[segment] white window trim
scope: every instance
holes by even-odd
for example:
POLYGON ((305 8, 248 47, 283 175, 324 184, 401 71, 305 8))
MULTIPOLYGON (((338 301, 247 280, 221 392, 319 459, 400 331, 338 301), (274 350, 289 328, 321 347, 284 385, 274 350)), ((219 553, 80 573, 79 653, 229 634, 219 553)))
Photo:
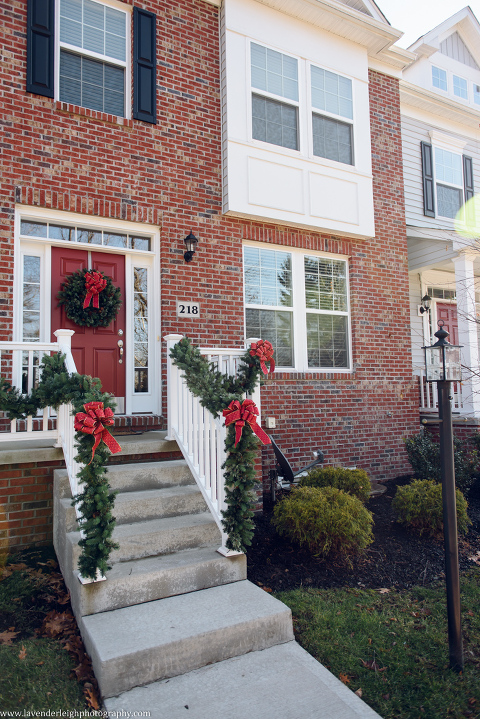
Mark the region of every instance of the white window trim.
POLYGON ((462 190, 462 207, 464 207, 465 196, 464 179, 463 155, 467 140, 453 137, 432 129, 429 133, 432 145, 432 154, 433 174, 435 190, 435 197, 436 217, 449 221, 453 223, 454 219, 440 214, 437 193, 437 184, 462 190), (462 184, 458 185, 437 180, 435 150, 436 148, 445 150, 461 157, 462 184))
POLYGON ((125 337, 129 350, 125 357, 126 373, 125 413, 160 413, 162 405, 161 378, 161 285, 157 280, 160 276, 160 236, 158 226, 111 219, 99 218, 80 214, 22 205, 15 206, 14 259, 14 341, 22 341, 22 316, 23 298, 22 294, 23 254, 40 255, 42 273, 40 341, 49 342, 51 337, 51 255, 48 250, 52 245, 84 250, 95 251, 124 255, 125 259, 126 285, 127 290, 125 299, 126 317, 125 337), (151 237, 151 251, 144 251, 74 242, 20 236, 21 220, 44 222, 48 221, 68 225, 80 224, 87 228, 107 230, 151 237), (134 393, 133 368, 133 266, 149 268, 148 289, 149 317, 149 351, 150 389, 148 393, 134 393), (141 405, 142 399, 149 399, 149 409, 144 409, 141 405))
MULTIPOLYGON (((244 241, 242 247, 278 251, 291 254, 292 258, 292 281, 293 307, 280 307, 274 306, 248 304, 248 308, 270 310, 291 311, 293 316, 293 345, 295 366, 287 367, 279 367, 275 371, 331 374, 336 373, 348 374, 352 372, 352 345, 350 284, 349 275, 349 256, 331 253, 300 249, 282 245, 264 244, 251 241, 244 241), (312 367, 308 365, 306 316, 308 311, 305 305, 305 280, 303 258, 307 256, 345 261, 346 271, 347 300, 348 312, 332 311, 317 311, 313 314, 321 314, 347 317, 348 346, 349 366, 344 368, 326 367, 312 367), (297 300, 301 297, 301 302, 297 300)), ((246 329, 246 313, 247 305, 245 297, 245 282, 243 282, 244 324, 246 329)))
POLYGON ((54 93, 56 101, 60 101, 60 50, 64 49, 83 57, 90 57, 101 61, 108 64, 120 67, 124 69, 124 113, 121 117, 127 119, 131 119, 132 115, 132 104, 131 99, 132 95, 131 80, 132 71, 131 66, 132 28, 132 7, 116 0, 91 0, 101 5, 107 5, 124 13, 126 17, 126 60, 122 61, 108 56, 71 45, 60 41, 60 0, 56 0, 55 7, 55 84, 54 93))
POLYGON ((470 100, 468 87, 469 85, 469 81, 465 78, 452 72, 452 90, 454 97, 458 98, 467 102, 471 101, 470 100), (463 95, 460 95, 455 92, 455 78, 456 78, 465 82, 467 94, 467 97, 463 97, 463 95))
POLYGON ((247 114, 248 140, 253 146, 279 153, 296 157, 301 156, 315 163, 343 169, 349 168, 356 169, 355 146, 355 132, 356 128, 355 115, 355 82, 353 77, 339 72, 333 68, 313 62, 258 40, 246 38, 247 46, 246 59, 247 63, 246 74, 250 91, 247 95, 247 114), (253 43, 297 60, 298 74, 298 86, 299 100, 295 101, 254 87, 251 80, 251 49, 253 43), (297 108, 297 115, 298 149, 296 150, 253 138, 252 98, 254 94, 297 108), (311 87, 311 67, 331 72, 339 76, 350 80, 352 84, 352 102, 353 118, 348 118, 313 107, 311 87), (313 153, 313 114, 321 115, 325 117, 352 125, 352 164, 344 163, 322 157, 313 153))
POLYGON ((431 76, 430 78, 432 87, 434 91, 440 90, 442 92, 448 93, 449 91, 449 72, 445 69, 433 64, 431 66, 431 76), (448 88, 444 89, 435 85, 433 81, 433 70, 434 68, 443 72, 445 75, 447 87, 448 88))

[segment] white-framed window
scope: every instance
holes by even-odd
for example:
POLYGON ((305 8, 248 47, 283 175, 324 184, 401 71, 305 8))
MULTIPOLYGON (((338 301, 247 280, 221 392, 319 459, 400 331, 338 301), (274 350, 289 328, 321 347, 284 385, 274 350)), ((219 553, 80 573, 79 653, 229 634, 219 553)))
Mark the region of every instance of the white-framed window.
POLYGON ((253 139, 294 150, 304 149, 311 144, 313 155, 353 166, 353 92, 351 79, 251 41, 252 133, 253 139), (311 113, 311 143, 300 135, 300 127, 304 125, 302 118, 307 110, 311 113), (308 73, 310 80, 311 109, 307 107, 306 98, 300 90, 302 73, 308 73))
POLYGON ((298 125, 298 62, 295 58, 251 42, 252 122, 252 135, 254 139, 295 150, 299 150, 298 125))
POLYGON ((353 104, 352 81, 348 78, 312 65, 310 69, 311 77, 312 125, 313 147, 313 154, 322 157, 346 164, 353 165, 353 104))
POLYGON ((432 65, 432 82, 433 86, 446 92, 448 88, 447 81, 447 75, 446 71, 442 69, 432 65))
POLYGON ((57 0, 57 15, 59 28, 58 39, 58 98, 62 101, 118 116, 129 116, 128 80, 130 73, 130 13, 122 8, 119 3, 101 2, 94 0, 57 0))
POLYGON ((434 147, 434 161, 437 203, 437 215, 453 219, 456 217, 464 202, 463 170, 462 155, 450 151, 439 147, 434 147))
POLYGON ((453 75, 453 89, 454 95, 463 99, 468 100, 468 89, 467 80, 459 76, 453 75))
POLYGON ((348 271, 347 259, 341 257, 281 248, 275 249, 253 244, 244 245, 245 328, 247 337, 257 337, 271 342, 275 351, 275 361, 278 368, 306 371, 320 370, 331 371, 349 371, 351 364, 348 271))
POLYGON ((474 84, 473 85, 473 95, 474 103, 478 105, 480 105, 480 85, 474 84))

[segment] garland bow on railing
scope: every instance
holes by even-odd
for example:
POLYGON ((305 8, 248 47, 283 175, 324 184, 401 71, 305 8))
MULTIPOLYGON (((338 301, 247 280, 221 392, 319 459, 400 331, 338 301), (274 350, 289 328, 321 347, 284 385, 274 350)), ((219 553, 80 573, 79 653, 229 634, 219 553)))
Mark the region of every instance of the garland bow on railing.
POLYGON ((244 425, 247 423, 255 434, 263 444, 272 444, 269 437, 257 422, 257 418, 259 411, 253 400, 245 399, 241 404, 239 400, 232 401, 227 409, 222 410, 225 418, 225 426, 235 423, 235 442, 234 446, 236 447, 241 438, 244 425))
POLYGON ((268 341, 260 340, 251 344, 250 355, 253 357, 258 357, 260 360, 260 365, 264 374, 273 373, 275 369, 275 362, 273 358, 274 352, 273 345, 268 341), (266 362, 269 362, 269 368, 267 371, 266 362))
POLYGON ((76 431, 88 434, 94 435, 95 439, 92 449, 92 458, 89 465, 94 457, 95 451, 102 440, 106 444, 111 453, 117 453, 121 451, 121 447, 114 437, 110 433, 106 426, 114 426, 114 414, 111 408, 104 408, 104 403, 92 401, 84 405, 85 412, 80 412, 75 415, 74 427, 76 431))
POLYGON ((83 309, 86 309, 89 305, 93 297, 93 307, 99 309, 99 293, 104 290, 107 284, 107 281, 99 272, 93 271, 85 274, 85 280, 86 296, 83 305, 83 309))

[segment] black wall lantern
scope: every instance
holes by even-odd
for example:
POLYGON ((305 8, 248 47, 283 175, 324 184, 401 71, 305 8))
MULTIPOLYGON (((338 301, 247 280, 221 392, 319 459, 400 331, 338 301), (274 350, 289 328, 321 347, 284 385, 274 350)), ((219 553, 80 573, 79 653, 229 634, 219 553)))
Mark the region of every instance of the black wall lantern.
POLYGON ((430 310, 430 307, 431 297, 427 294, 422 297, 421 301, 421 305, 419 308, 419 310, 422 315, 430 310))
POLYGON ((197 243, 198 245, 198 240, 191 231, 187 237, 185 237, 184 241, 186 246, 186 250, 187 250, 184 254, 184 259, 187 263, 191 261, 195 252, 197 243))

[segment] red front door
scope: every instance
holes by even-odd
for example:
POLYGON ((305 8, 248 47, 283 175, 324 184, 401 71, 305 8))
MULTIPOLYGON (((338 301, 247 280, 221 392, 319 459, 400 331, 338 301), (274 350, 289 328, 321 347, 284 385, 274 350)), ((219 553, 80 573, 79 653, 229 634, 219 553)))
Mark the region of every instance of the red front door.
MULTIPOLYGON (((59 328, 75 330, 72 340, 72 352, 78 373, 100 378, 103 390, 119 398, 125 398, 125 356, 126 352, 125 341, 125 256, 102 252, 82 250, 71 248, 52 247, 51 261, 52 265, 52 318, 51 323, 52 333, 59 328), (85 327, 76 325, 66 317, 64 305, 58 306, 57 295, 67 276, 77 270, 86 268, 102 271, 112 279, 113 283, 121 289, 122 305, 114 321, 107 327, 85 327), (124 354, 120 355, 119 340, 123 341, 124 354)), ((121 402, 118 409, 122 411, 121 402)), ((53 334, 52 341, 56 341, 53 334)))
MULTIPOLYGON (((454 345, 458 345, 458 331, 457 308, 456 304, 445 304, 436 302, 437 322, 442 319, 444 323, 444 328, 449 334, 448 341, 454 345)), ((433 330, 438 330, 438 327, 433 330)))

